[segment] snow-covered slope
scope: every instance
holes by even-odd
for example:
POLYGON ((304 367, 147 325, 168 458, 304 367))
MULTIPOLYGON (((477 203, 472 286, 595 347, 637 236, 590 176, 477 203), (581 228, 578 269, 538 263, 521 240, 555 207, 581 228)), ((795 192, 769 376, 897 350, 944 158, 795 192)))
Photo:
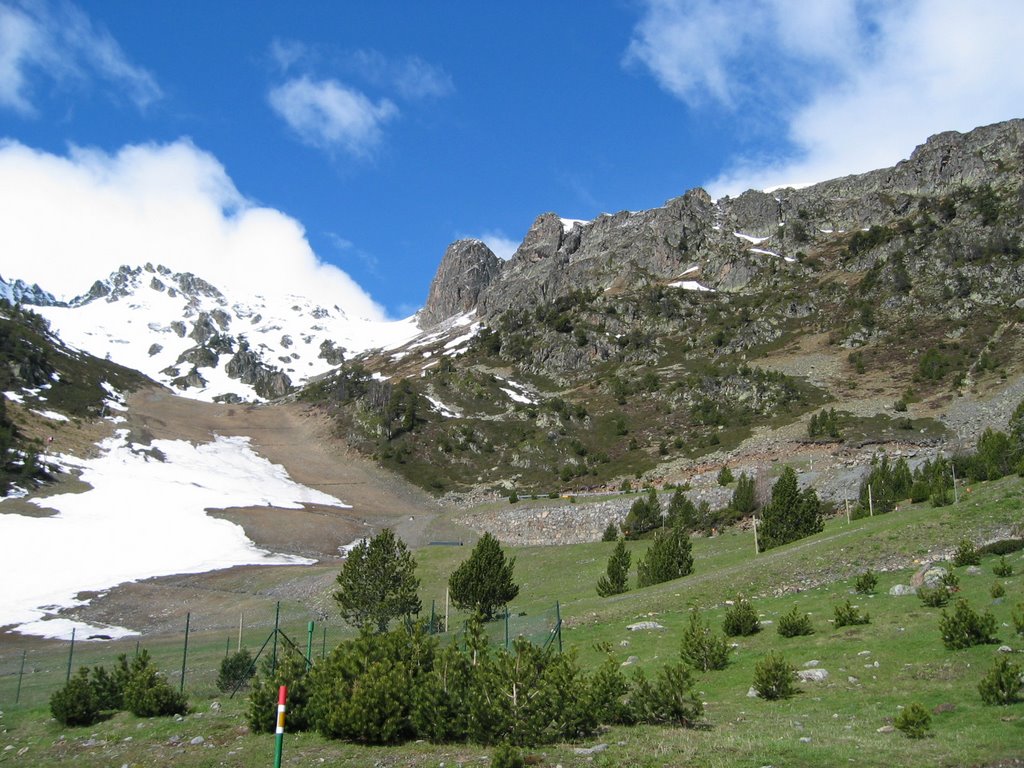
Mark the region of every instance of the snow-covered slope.
POLYGON ((139 371, 191 397, 206 400, 258 400, 278 396, 341 363, 342 358, 368 349, 398 345, 419 333, 413 318, 390 323, 349 316, 341 305, 322 306, 303 297, 284 295, 229 295, 195 275, 148 264, 143 267, 125 267, 66 305, 43 305, 35 308, 66 343, 139 371))

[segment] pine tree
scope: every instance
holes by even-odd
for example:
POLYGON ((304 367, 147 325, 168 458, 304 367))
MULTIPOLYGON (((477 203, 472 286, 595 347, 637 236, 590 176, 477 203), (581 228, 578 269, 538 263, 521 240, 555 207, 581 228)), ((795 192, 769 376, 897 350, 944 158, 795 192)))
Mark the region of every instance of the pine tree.
POLYGON ((416 564, 404 543, 388 528, 368 541, 363 541, 350 552, 336 579, 340 588, 334 595, 344 621, 358 628, 372 628, 379 632, 385 632, 391 619, 420 613, 421 605, 418 595, 419 580, 415 575, 416 564))
POLYGON ((657 533, 645 556, 638 563, 638 583, 640 588, 686 576, 692 572, 693 561, 689 533, 679 526, 674 526, 657 533))
POLYGON ((506 558, 496 538, 489 533, 485 533, 474 548, 469 558, 460 565, 451 575, 449 581, 450 595, 453 602, 460 609, 481 610, 485 620, 492 620, 496 609, 506 604, 518 595, 519 588, 513 580, 514 557, 506 558))
POLYGON ((661 508, 655 490, 651 487, 646 496, 636 499, 632 505, 622 525, 623 532, 627 538, 635 538, 662 525, 661 508))
POLYGON ((759 531, 759 546, 762 551, 793 541, 823 530, 823 523, 820 502, 815 491, 810 488, 800 491, 798 485, 795 471, 788 465, 772 489, 770 502, 765 506, 759 531))
POLYGON ((606 575, 600 578, 597 585, 597 593, 603 597, 624 593, 628 590, 628 574, 631 563, 631 553, 626 549, 624 540, 620 538, 608 562, 606 575))
POLYGON ((697 508, 681 488, 676 488, 668 504, 667 525, 674 527, 681 527, 686 531, 694 530, 697 525, 697 508))
POLYGON ((754 478, 742 472, 738 479, 731 499, 730 506, 736 513, 742 516, 746 516, 751 514, 757 509, 756 488, 754 478))

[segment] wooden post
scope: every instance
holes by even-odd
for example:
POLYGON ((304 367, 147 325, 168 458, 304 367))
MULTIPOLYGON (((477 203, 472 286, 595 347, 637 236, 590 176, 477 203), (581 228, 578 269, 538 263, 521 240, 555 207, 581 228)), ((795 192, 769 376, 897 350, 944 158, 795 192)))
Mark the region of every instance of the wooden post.
POLYGON ((953 483, 954 497, 954 503, 958 503, 958 494, 956 477, 955 470, 955 465, 951 460, 951 466, 953 483))
POLYGON ((873 517, 873 501, 872 488, 870 484, 868 485, 869 497, 869 515, 873 517))
POLYGON ((238 634, 237 649, 240 652, 242 648, 242 642, 243 620, 243 612, 240 611, 239 624, 238 634))
POLYGON ((449 589, 450 588, 446 587, 445 608, 445 624, 444 626, 446 634, 449 630, 449 608, 450 598, 449 589))
POLYGON ((755 514, 752 519, 753 519, 753 527, 755 546, 755 555, 759 554, 759 548, 757 528, 757 519, 755 514))
POLYGON ((851 523, 849 501, 848 497, 844 497, 845 508, 848 525, 851 523))

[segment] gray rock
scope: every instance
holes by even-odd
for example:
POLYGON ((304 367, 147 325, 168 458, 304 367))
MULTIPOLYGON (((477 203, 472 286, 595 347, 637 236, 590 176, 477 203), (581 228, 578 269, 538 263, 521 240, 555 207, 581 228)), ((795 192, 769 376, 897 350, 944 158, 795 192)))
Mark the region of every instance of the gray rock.
POLYGON ((427 300, 417 319, 422 328, 430 328, 451 317, 473 310, 476 306, 480 294, 500 272, 502 263, 484 243, 478 240, 467 239, 453 242, 446 251, 429 290, 427 300))
POLYGON ((817 667, 820 663, 820 661, 816 659, 812 659, 804 663, 803 666, 806 668, 810 668, 817 667))
POLYGON ((978 566, 972 565, 966 567, 965 572, 968 575, 976 576, 982 574, 982 569, 978 566))
POLYGON ((197 746, 202 744, 205 742, 205 738, 202 736, 196 736, 189 741, 190 745, 197 746))
POLYGON ((574 749, 575 754, 582 755, 591 755, 600 753, 608 749, 609 745, 606 743, 600 743, 588 748, 578 747, 574 749))
POLYGON ((655 630, 665 629, 664 627, 657 622, 653 621, 641 621, 628 626, 627 629, 630 631, 655 630))
POLYGON ((1009 646, 1005 645, 1001 645, 997 650, 1001 653, 1013 653, 1013 649, 1009 646))
POLYGON ((916 591, 912 586, 903 584, 896 584, 891 587, 889 591, 889 595, 898 597, 902 596, 915 595, 916 591))
POLYGON ((797 676, 800 680, 810 682, 821 682, 828 678, 829 674, 828 671, 822 668, 817 668, 813 669, 797 670, 797 676))
POLYGON ((634 655, 630 655, 620 666, 630 666, 634 665, 639 662, 639 657, 634 655))
POLYGON ((891 725, 884 725, 877 729, 877 733, 887 734, 895 732, 895 727, 891 725))
POLYGON ((747 694, 746 694, 748 698, 758 698, 759 694, 755 688, 752 685, 748 690, 747 694))

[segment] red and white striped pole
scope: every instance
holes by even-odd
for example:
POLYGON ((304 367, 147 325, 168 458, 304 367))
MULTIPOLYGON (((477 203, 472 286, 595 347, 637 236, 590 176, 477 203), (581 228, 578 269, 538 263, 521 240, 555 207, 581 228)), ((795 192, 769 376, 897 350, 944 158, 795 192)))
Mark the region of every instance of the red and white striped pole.
POLYGON ((274 768, 280 768, 282 759, 286 703, 287 687, 283 685, 279 689, 279 698, 277 712, 277 718, 275 742, 275 755, 274 768))

